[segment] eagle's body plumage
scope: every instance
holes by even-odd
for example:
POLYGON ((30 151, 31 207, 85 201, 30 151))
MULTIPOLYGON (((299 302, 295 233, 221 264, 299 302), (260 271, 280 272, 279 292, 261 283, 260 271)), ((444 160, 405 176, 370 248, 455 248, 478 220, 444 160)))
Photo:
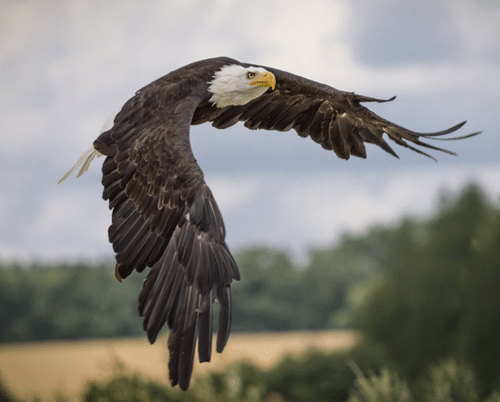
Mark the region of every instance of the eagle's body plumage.
POLYGON ((381 118, 363 106, 361 102, 387 102, 342 91, 289 73, 266 67, 244 64, 232 59, 222 57, 197 62, 175 70, 138 91, 122 108, 115 118, 113 127, 103 133, 97 138, 84 166, 83 172, 95 155, 106 155, 102 170, 103 197, 113 211, 109 237, 116 255, 116 276, 120 281, 134 270, 142 271, 147 267, 151 268, 139 298, 139 309, 149 341, 153 343, 165 322, 171 328, 168 343, 170 352, 169 371, 172 384, 188 389, 197 339, 200 361, 210 361, 212 342, 212 306, 215 298, 221 303, 216 348, 221 353, 230 334, 231 316, 230 283, 239 279, 238 269, 225 242, 225 229, 220 211, 191 150, 189 135, 189 125, 210 122, 217 128, 226 128, 242 120, 246 128, 285 131, 293 129, 302 137, 309 136, 327 150, 333 150, 339 158, 348 159, 351 155, 366 158, 365 143, 374 143, 393 155, 397 156, 383 137, 384 132, 392 141, 428 156, 415 146, 453 153, 422 142, 421 137, 435 139, 459 129, 465 122, 444 131, 430 134, 415 133, 381 118))

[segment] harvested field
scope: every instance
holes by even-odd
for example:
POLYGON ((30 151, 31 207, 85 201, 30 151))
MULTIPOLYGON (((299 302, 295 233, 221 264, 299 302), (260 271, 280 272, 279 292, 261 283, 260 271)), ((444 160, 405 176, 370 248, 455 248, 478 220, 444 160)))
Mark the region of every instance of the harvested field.
MULTIPOLYGON (((74 341, 44 342, 0 345, 0 372, 5 385, 17 395, 27 399, 35 394, 47 399, 55 392, 60 391, 70 396, 77 395, 89 379, 105 380, 110 377, 117 360, 121 362, 132 372, 139 372, 147 378, 163 383, 168 383, 166 336, 159 339, 154 345, 150 345, 144 337, 138 338, 74 341)), ((358 337, 356 333, 351 331, 320 331, 316 332, 295 332, 244 334, 238 333, 232 334, 223 354, 213 353, 212 362, 203 364, 195 363, 194 375, 202 375, 214 370, 220 370, 239 360, 248 360, 266 368, 271 366, 287 353, 298 355, 310 348, 316 348, 327 351, 349 348, 355 343, 358 337)))

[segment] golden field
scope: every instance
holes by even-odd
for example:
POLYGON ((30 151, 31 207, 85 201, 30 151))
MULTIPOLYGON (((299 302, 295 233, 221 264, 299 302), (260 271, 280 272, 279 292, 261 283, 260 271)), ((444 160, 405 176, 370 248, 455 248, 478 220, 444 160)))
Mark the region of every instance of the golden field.
MULTIPOLYGON (((44 398, 50 397, 55 392, 60 391, 69 396, 75 395, 82 390, 89 379, 106 380, 111 376, 118 359, 130 372, 139 372, 145 377, 163 383, 168 383, 167 366, 168 355, 165 335, 153 345, 149 344, 145 337, 136 338, 72 341, 58 341, 0 345, 0 371, 4 384, 17 395, 26 398, 38 395, 44 398)), ((247 334, 236 333, 232 334, 223 354, 213 353, 211 363, 195 363, 194 376, 206 374, 210 370, 221 370, 238 360, 247 360, 264 367, 270 367, 288 353, 299 355, 311 347, 329 351, 352 347, 358 338, 354 331, 319 331, 317 332, 286 332, 247 334)))

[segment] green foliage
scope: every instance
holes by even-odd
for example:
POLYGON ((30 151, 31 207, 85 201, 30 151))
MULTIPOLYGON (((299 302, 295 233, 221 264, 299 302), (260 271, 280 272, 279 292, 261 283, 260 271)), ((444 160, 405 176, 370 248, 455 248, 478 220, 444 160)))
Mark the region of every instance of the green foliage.
POLYGON ((496 391, 495 391, 484 401, 487 402, 500 402, 500 392, 496 391))
POLYGON ((470 368, 464 365, 457 364, 454 359, 449 359, 437 365, 433 365, 430 369, 430 378, 427 382, 426 393, 426 399, 430 401, 443 402, 451 401, 460 402, 479 402, 479 396, 477 382, 474 373, 470 368))
POLYGON ((137 311, 137 296, 141 288, 142 279, 138 275, 119 285, 113 275, 113 266, 109 264, 101 264, 91 267, 81 264, 46 266, 35 264, 29 267, 14 266, 0 269, 0 319, 2 323, 0 330, 0 341, 24 341, 54 339, 72 339, 97 337, 137 335, 143 333, 137 311))
POLYGON ((358 287, 356 293, 352 292, 355 286, 371 277, 378 269, 382 254, 380 246, 388 235, 389 229, 373 228, 366 237, 360 238, 345 235, 338 246, 328 249, 312 249, 309 254, 309 263, 301 268, 294 264, 287 252, 263 247, 244 250, 235 255, 243 280, 232 285, 233 293, 238 296, 233 298, 233 330, 238 331, 266 331, 307 330, 350 327, 357 304, 366 292, 358 287))
POLYGON ((348 402, 408 402, 413 401, 410 391, 405 381, 401 380, 396 372, 393 372, 386 368, 382 368, 380 375, 372 374, 366 378, 361 371, 357 376, 355 387, 351 392, 349 397, 348 402))
MULTIPOLYGON (((231 366, 223 372, 209 374, 207 377, 197 378, 186 393, 177 388, 173 388, 167 385, 162 385, 146 379, 138 374, 130 373, 123 364, 118 362, 111 379, 104 382, 92 381, 87 384, 82 397, 84 402, 175 402, 179 401, 188 402, 258 402, 263 400, 263 385, 249 379, 249 373, 258 371, 257 367, 244 363, 239 363, 231 366)), ((262 375, 258 378, 262 381, 262 375)))
MULTIPOLYGON (((426 402, 480 402, 478 388, 474 373, 469 367, 456 363, 454 359, 449 359, 431 367, 426 377, 419 381, 420 386, 415 390, 419 398, 414 398, 410 392, 410 388, 405 381, 401 379, 397 372, 383 368, 379 374, 364 375, 360 369, 354 365, 353 370, 356 374, 355 386, 351 389, 348 402, 412 402, 416 400, 426 402)), ((497 401, 500 396, 499 392, 493 392, 484 402, 490 402, 497 401)))
MULTIPOLYGON (((143 334, 142 324, 137 312, 137 301, 145 274, 134 273, 120 284, 115 280, 113 264, 87 265, 79 263, 71 264, 40 265, 0 267, 0 335, 0 342, 130 336, 143 334)), ((297 267, 286 251, 263 248, 253 248, 239 252, 236 256, 243 280, 233 284, 233 331, 278 331, 306 329, 322 329, 330 327, 344 327, 350 325, 357 297, 352 297, 351 287, 370 276, 374 268, 368 263, 369 259, 361 250, 372 240, 357 239, 346 236, 340 245, 332 250, 311 250, 311 261, 306 267, 297 267), (350 293, 351 301, 347 304, 347 297, 350 293)))
POLYGON ((238 296, 232 297, 233 307, 233 327, 235 331, 245 331, 286 330, 295 329, 293 322, 297 305, 296 291, 299 286, 299 274, 287 253, 283 251, 264 248, 255 248, 238 253, 235 257, 241 273, 242 281, 232 284, 232 293, 238 296))
POLYGON ((122 363, 117 362, 112 378, 106 382, 90 381, 86 386, 84 390, 82 400, 85 402, 176 402, 182 400, 182 393, 170 387, 147 380, 138 374, 134 374, 128 373, 122 363))
POLYGON ((368 298, 359 312, 358 326, 369 340, 386 345, 396 363, 409 378, 414 378, 422 374, 428 364, 450 356, 456 356, 473 367, 481 381, 481 385, 489 389, 498 381, 500 372, 498 361, 500 354, 500 299, 497 294, 500 287, 500 210, 491 205, 478 187, 470 186, 464 190, 457 200, 442 205, 438 214, 426 222, 417 222, 407 219, 394 229, 388 240, 384 278, 368 298))
POLYGON ((198 378, 190 391, 197 401, 214 402, 258 402, 263 400, 265 389, 264 373, 256 366, 247 362, 239 362, 229 366, 225 371, 210 373, 204 378, 198 378))
POLYGON ((365 370, 378 371, 383 364, 392 367, 392 363, 388 360, 386 350, 382 347, 362 343, 348 351, 327 353, 312 349, 300 357, 286 356, 276 366, 268 370, 264 378, 267 393, 274 392, 282 396, 287 402, 312 401, 322 402, 333 401, 345 401, 348 396, 348 392, 354 381, 355 377, 348 363, 353 361, 365 370))
POLYGON ((379 269, 379 264, 382 258, 382 245, 387 234, 387 229, 379 228, 373 228, 365 237, 344 236, 335 248, 324 250, 314 249, 309 252, 310 261, 303 271, 299 289, 297 295, 300 295, 303 315, 296 318, 307 329, 340 328, 351 327, 353 315, 358 302, 363 295, 358 288, 356 293, 352 292, 352 288, 372 277, 379 269))

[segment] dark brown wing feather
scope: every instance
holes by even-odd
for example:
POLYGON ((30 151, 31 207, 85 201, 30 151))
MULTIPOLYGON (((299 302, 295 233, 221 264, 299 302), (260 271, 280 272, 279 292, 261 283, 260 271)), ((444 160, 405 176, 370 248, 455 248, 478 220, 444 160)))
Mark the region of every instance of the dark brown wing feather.
POLYGON ((103 195, 112 210, 112 223, 109 229, 109 238, 116 254, 116 276, 120 281, 134 270, 142 271, 147 267, 151 267, 139 298, 139 310, 149 341, 153 344, 165 322, 171 329, 168 342, 170 353, 169 372, 172 385, 179 384, 182 389, 187 389, 191 378, 196 341, 198 340, 199 361, 210 361, 212 345, 212 304, 217 298, 221 305, 216 350, 221 353, 229 336, 231 321, 230 283, 240 278, 237 267, 225 242, 225 229, 221 214, 210 190, 204 182, 203 175, 192 153, 189 141, 189 127, 195 108, 207 94, 206 87, 214 69, 202 64, 185 67, 145 87, 126 103, 116 118, 112 129, 102 134, 94 143, 95 148, 107 156, 103 166, 103 195), (191 79, 194 71, 205 76, 202 81, 191 79))
POLYGON ((399 157, 384 139, 385 135, 398 144, 436 160, 417 146, 456 155, 451 151, 423 142, 420 138, 449 140, 466 138, 479 134, 479 132, 460 137, 440 138, 461 128, 465 122, 456 125, 444 131, 426 134, 411 131, 380 117, 362 105, 361 102, 383 102, 392 101, 395 97, 385 100, 372 98, 342 91, 283 71, 265 67, 269 71, 273 72, 276 78, 276 90, 269 90, 263 95, 245 105, 216 109, 207 101, 196 110, 193 120, 193 125, 209 121, 217 128, 226 128, 242 120, 248 129, 261 129, 283 131, 293 129, 302 137, 309 136, 327 150, 333 150, 341 159, 349 159, 351 155, 367 158, 365 143, 374 143, 394 156, 399 157))

